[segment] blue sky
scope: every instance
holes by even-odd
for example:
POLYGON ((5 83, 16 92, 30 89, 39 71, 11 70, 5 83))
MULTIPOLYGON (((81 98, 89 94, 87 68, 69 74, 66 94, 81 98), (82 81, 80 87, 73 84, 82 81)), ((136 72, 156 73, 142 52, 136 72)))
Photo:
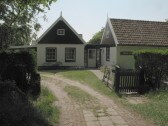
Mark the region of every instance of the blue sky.
POLYGON ((107 16, 111 18, 130 19, 146 20, 159 21, 165 21, 165 19, 168 19, 168 0, 58 0, 57 2, 52 4, 50 8, 50 10, 46 10, 47 22, 41 19, 39 20, 42 26, 41 30, 38 34, 39 36, 56 20, 60 15, 61 10, 63 14, 63 16, 70 24, 79 34, 83 34, 83 37, 86 42, 90 39, 91 39, 93 35, 103 27, 104 27, 106 22, 107 16))

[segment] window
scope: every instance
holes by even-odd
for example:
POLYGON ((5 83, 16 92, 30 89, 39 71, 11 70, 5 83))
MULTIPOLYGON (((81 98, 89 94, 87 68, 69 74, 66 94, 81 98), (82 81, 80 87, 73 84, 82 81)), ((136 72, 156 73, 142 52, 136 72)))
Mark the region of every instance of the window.
POLYGON ((110 61, 110 47, 106 47, 106 61, 110 61))
POLYGON ((57 35, 65 35, 65 30, 63 29, 57 29, 57 35))
POLYGON ((76 48, 65 48, 65 62, 75 62, 76 58, 76 48))
POLYGON ((95 57, 95 50, 91 49, 93 50, 89 50, 89 59, 94 59, 95 57))
POLYGON ((57 58, 57 49, 55 48, 46 48, 46 62, 55 62, 57 58))

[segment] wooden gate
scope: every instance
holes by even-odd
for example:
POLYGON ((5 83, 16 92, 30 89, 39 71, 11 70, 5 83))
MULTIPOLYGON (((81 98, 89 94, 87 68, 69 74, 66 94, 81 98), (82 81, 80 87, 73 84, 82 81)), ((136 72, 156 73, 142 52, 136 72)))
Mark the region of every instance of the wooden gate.
POLYGON ((144 86, 144 73, 142 69, 136 70, 121 70, 120 68, 116 68, 116 70, 112 72, 115 72, 114 89, 115 88, 116 93, 123 94, 141 93, 143 92, 144 86))

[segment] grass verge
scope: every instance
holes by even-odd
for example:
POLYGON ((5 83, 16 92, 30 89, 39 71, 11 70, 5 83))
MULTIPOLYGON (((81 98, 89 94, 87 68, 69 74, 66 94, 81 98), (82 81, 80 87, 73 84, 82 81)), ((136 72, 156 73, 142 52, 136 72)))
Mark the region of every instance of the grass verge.
POLYGON ((84 91, 77 87, 73 86, 66 86, 64 89, 68 94, 70 96, 78 103, 85 104, 88 102, 94 102, 92 101, 96 102, 95 98, 90 95, 84 91))
POLYGON ((167 112, 168 108, 168 92, 159 92, 155 93, 154 92, 150 93, 146 96, 149 98, 149 102, 141 104, 134 105, 132 104, 127 104, 129 107, 143 115, 145 117, 152 119, 157 125, 162 126, 168 126, 168 110, 167 112))
POLYGON ((105 86, 102 81, 97 78, 96 75, 95 75, 91 72, 87 70, 72 70, 70 71, 64 71, 57 73, 59 74, 70 79, 75 80, 76 80, 87 85, 91 87, 97 91, 107 96, 112 97, 116 97, 116 95, 113 90, 110 89, 105 86))
POLYGON ((83 107, 81 108, 92 110, 96 117, 98 117, 97 110, 104 110, 105 113, 106 109, 99 104, 96 98, 92 96, 86 92, 77 87, 73 86, 66 86, 64 89, 68 94, 70 97, 76 101, 76 103, 80 105, 80 107, 83 107))
POLYGON ((55 107, 57 106, 53 106, 53 102, 56 100, 57 100, 55 96, 46 88, 42 87, 42 89, 40 97, 35 101, 33 101, 33 104, 34 106, 41 115, 50 122, 55 125, 58 125, 59 117, 60 112, 59 112, 58 108, 55 107))

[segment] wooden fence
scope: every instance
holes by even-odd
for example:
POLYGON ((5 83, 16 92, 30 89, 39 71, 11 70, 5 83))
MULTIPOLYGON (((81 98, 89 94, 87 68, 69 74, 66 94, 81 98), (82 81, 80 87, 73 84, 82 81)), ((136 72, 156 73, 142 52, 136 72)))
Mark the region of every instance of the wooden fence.
POLYGON ((136 70, 122 70, 118 67, 116 67, 116 69, 112 71, 115 72, 114 87, 114 88, 116 92, 116 93, 123 94, 141 93, 145 92, 144 91, 144 73, 142 69, 136 70))

